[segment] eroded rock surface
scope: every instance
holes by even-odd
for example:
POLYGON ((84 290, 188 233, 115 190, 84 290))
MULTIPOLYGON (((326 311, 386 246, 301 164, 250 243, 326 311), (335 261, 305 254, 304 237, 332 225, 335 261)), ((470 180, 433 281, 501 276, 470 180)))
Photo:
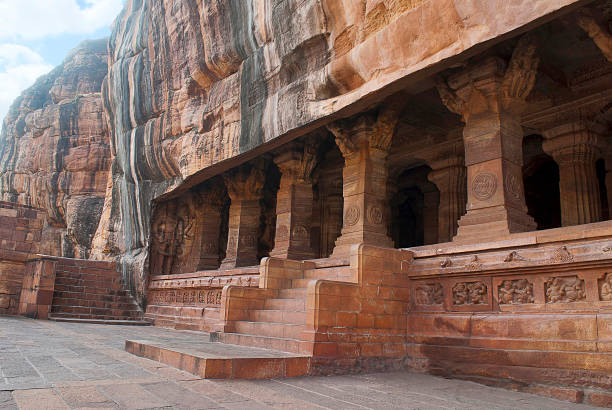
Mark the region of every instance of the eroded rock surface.
POLYGON ((386 94, 377 92, 400 78, 409 86, 408 76, 422 69, 429 68, 478 44, 497 37, 574 2, 570 0, 533 2, 493 0, 484 3, 473 0, 252 0, 219 0, 201 1, 167 0, 156 2, 129 0, 115 23, 110 41, 109 75, 102 88, 110 125, 113 164, 101 223, 94 239, 93 258, 122 258, 126 274, 137 294, 144 296, 152 200, 172 190, 188 178, 203 180, 202 170, 215 174, 214 166, 277 138, 296 136, 302 127, 314 126, 316 121, 327 121, 342 109, 345 116, 383 99, 386 94))
POLYGON ((107 72, 107 40, 86 41, 71 52, 61 65, 40 79, 14 102, 5 120, 0 140, 0 199, 40 208, 47 212, 48 216, 41 245, 40 252, 54 255, 83 258, 89 257, 92 238, 98 224, 103 204, 110 159, 107 125, 100 92, 102 80, 107 72))

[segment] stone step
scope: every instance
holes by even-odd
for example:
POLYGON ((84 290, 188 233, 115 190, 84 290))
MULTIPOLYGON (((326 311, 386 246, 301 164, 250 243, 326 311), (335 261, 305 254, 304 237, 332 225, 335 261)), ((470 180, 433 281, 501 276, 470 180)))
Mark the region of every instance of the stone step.
POLYGON ((114 325, 144 326, 150 326, 152 322, 145 320, 124 320, 102 319, 85 319, 65 317, 49 316, 48 319, 49 320, 60 322, 85 323, 95 324, 114 325))
POLYGON ((280 289, 278 293, 278 298, 281 299, 292 299, 305 298, 306 296, 307 289, 305 288, 294 288, 290 289, 280 289))
POLYGON ((53 306, 77 306, 90 307, 101 308, 124 309, 130 309, 134 308, 138 309, 138 305, 132 300, 126 298, 121 301, 109 301, 89 300, 85 299, 63 298, 57 297, 53 299, 53 306))
POLYGON ((96 315, 128 316, 141 315, 141 311, 135 307, 130 309, 113 309, 101 308, 78 306, 63 306, 51 305, 51 312, 54 313, 79 314, 96 315))
POLYGON ((293 311, 275 310, 251 310, 249 313, 249 319, 254 322, 270 322, 274 323, 297 324, 305 324, 306 320, 306 312, 293 311))
POLYGON ((56 271, 56 278, 75 279, 98 280, 120 281, 122 278, 117 272, 99 273, 86 271, 82 272, 68 271, 56 271))
POLYGON ((78 286, 74 286, 61 284, 55 284, 55 292, 72 292, 82 294, 112 295, 121 296, 130 296, 130 294, 127 290, 121 289, 115 289, 95 288, 78 286))
POLYGON ((285 323, 263 322, 238 321, 234 323, 235 329, 235 333, 263 336, 273 337, 277 338, 298 339, 300 338, 302 332, 305 328, 305 324, 291 324, 285 323))
POLYGON ((204 343, 197 341, 187 342, 182 340, 172 341, 164 341, 126 340, 125 350, 135 355, 157 361, 204 378, 229 379, 262 379, 306 376, 310 370, 310 358, 306 356, 291 355, 280 351, 276 352, 260 349, 226 345, 212 342, 204 343))
POLYGON ((62 278, 56 278, 55 285, 59 285, 77 287, 97 289, 103 289, 122 290, 124 289, 123 284, 119 281, 115 282, 111 281, 93 280, 74 279, 62 278))
POLYGON ((306 299, 304 298, 289 299, 277 298, 273 298, 269 299, 266 299, 264 303, 264 310, 274 310, 297 311, 305 312, 306 303, 306 299))
POLYGON ((305 348, 300 340, 288 338, 281 338, 265 336, 234 333, 228 333, 222 332, 218 334, 219 341, 227 344, 252 347, 268 349, 301 354, 305 349, 305 348))
POLYGON ((141 320, 143 319, 139 316, 112 315, 102 315, 80 314, 74 314, 58 312, 54 312, 49 316, 59 319, 77 319, 100 320, 141 320))
POLYGON ((101 293, 86 293, 66 291, 57 291, 57 289, 54 293, 54 298, 77 299, 81 299, 98 301, 109 302, 117 302, 127 300, 133 301, 132 297, 128 295, 103 294, 101 293))

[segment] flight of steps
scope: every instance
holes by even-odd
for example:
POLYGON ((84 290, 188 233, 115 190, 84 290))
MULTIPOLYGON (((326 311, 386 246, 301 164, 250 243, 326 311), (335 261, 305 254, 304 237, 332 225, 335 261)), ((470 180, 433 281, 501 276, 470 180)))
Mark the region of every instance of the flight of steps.
POLYGON ((49 319, 57 321, 114 324, 149 325, 150 322, 143 320, 143 312, 124 285, 123 281, 114 263, 107 263, 83 261, 76 263, 63 264, 62 261, 58 261, 53 298, 49 319))
POLYGON ((235 321, 234 332, 217 334, 212 336, 225 343, 279 350, 294 353, 305 353, 301 347, 300 340, 302 331, 306 328, 306 295, 308 283, 314 279, 323 279, 338 280, 343 277, 348 277, 348 260, 327 260, 319 262, 317 268, 304 271, 304 278, 292 279, 292 288, 279 290, 277 297, 265 300, 263 309, 249 311, 249 321, 235 321))

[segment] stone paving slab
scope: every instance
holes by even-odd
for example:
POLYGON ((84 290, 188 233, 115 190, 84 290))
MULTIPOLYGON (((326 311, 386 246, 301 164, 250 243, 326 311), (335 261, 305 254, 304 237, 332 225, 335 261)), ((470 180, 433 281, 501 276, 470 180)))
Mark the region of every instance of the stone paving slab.
MULTIPOLYGON (((533 395, 489 387, 466 381, 446 379, 410 372, 324 377, 277 378, 264 380, 210 380, 179 370, 158 362, 132 355, 124 350, 126 339, 155 341, 178 340, 184 346, 208 343, 207 335, 198 332, 180 331, 153 327, 111 326, 44 321, 0 316, 0 409, 142 409, 146 408, 201 409, 410 409, 593 409, 585 405, 568 403, 533 395)), ((235 347, 227 346, 228 352, 235 347)))

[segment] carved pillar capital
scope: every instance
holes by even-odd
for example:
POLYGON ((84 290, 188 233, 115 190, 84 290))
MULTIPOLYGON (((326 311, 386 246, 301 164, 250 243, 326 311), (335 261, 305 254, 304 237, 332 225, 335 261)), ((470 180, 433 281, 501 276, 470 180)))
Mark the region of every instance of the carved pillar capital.
POLYGON ((385 155, 387 154, 391 146, 393 136, 401 111, 401 107, 397 104, 390 103, 382 106, 377 114, 371 113, 360 114, 350 119, 339 120, 327 126, 328 130, 335 136, 336 142, 346 160, 359 153, 361 149, 368 149, 371 151, 379 151, 385 155))
POLYGON ((553 127, 543 131, 544 140, 542 145, 545 152, 552 156, 559 165, 568 164, 575 162, 595 161, 602 156, 602 147, 604 143, 603 129, 595 125, 590 125, 583 121, 575 121, 553 127))
POLYGON ((303 183, 312 184, 312 171, 316 165, 317 147, 316 142, 312 139, 307 139, 306 141, 294 144, 291 146, 282 150, 273 160, 281 172, 282 178, 293 183, 303 183))
POLYGON ((226 200, 226 196, 227 192, 223 184, 223 180, 219 177, 215 177, 204 185, 197 193, 197 198, 199 205, 211 208, 220 208, 226 200))
POLYGON ((471 117, 491 112, 500 113, 506 111, 513 114, 519 114, 524 108, 524 103, 534 86, 539 62, 535 40, 530 36, 526 35, 520 39, 507 66, 503 60, 496 57, 492 57, 470 67, 446 81, 439 79, 436 85, 442 101, 450 111, 462 116, 463 121, 467 124, 471 117))
POLYGON ((232 201, 245 199, 246 200, 261 199, 263 192, 263 188, 265 181, 265 174, 263 161, 259 161, 251 165, 243 165, 229 172, 223 176, 227 189, 229 195, 232 201))

